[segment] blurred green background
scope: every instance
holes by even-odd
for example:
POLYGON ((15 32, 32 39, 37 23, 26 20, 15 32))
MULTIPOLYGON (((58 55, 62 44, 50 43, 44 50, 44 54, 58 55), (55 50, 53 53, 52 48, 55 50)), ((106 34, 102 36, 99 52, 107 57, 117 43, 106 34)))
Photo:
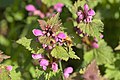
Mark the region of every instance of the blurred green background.
MULTIPOLYGON (((22 76, 25 80, 29 80, 34 77, 35 77, 34 71, 34 67, 32 64, 32 60, 30 52, 28 51, 23 47, 17 44, 16 41, 17 40, 22 37, 25 36, 30 37, 28 38, 33 37, 32 30, 32 29, 37 27, 39 26, 37 20, 40 17, 36 16, 29 16, 27 11, 25 10, 25 6, 29 4, 32 4, 42 11, 44 11, 46 7, 39 3, 36 2, 39 0, 0 0, 0 50, 1 50, 6 54, 11 56, 11 58, 3 62, 4 64, 17 65, 18 65, 20 70, 22 74, 22 76)), ((94 3, 90 3, 94 8, 96 12, 97 15, 96 16, 97 18, 101 18, 104 24, 104 33, 103 33, 105 41, 109 44, 108 45, 112 47, 113 49, 118 46, 120 39, 120 0, 90 0, 93 1, 97 1, 94 3)), ((66 16, 66 13, 68 13, 71 17, 71 15, 69 12, 63 12, 69 10, 66 8, 64 8, 64 10, 61 14, 63 15, 61 16, 66 16)), ((72 4, 73 3, 77 0, 71 0, 72 4)))

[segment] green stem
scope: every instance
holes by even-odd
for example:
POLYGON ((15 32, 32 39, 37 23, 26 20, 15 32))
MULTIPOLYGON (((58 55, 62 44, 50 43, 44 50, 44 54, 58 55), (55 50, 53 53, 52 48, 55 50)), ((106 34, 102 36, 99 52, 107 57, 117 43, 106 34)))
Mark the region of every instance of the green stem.
POLYGON ((64 80, 63 71, 62 66, 62 64, 60 60, 59 63, 60 69, 62 72, 61 71, 62 75, 62 80, 64 80))

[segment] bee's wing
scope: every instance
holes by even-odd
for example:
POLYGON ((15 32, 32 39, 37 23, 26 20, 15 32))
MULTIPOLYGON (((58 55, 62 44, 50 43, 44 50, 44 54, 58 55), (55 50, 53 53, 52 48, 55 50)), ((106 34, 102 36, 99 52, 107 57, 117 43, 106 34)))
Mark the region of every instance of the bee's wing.
POLYGON ((40 26, 42 30, 45 30, 45 28, 47 25, 47 23, 43 20, 38 20, 40 26))

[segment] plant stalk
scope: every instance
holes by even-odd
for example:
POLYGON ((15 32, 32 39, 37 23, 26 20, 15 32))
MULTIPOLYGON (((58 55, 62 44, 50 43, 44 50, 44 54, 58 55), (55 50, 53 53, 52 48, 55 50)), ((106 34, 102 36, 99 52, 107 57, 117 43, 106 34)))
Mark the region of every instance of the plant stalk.
POLYGON ((62 64, 60 60, 59 63, 60 69, 62 72, 61 71, 62 75, 62 80, 66 80, 64 78, 62 66, 62 64))

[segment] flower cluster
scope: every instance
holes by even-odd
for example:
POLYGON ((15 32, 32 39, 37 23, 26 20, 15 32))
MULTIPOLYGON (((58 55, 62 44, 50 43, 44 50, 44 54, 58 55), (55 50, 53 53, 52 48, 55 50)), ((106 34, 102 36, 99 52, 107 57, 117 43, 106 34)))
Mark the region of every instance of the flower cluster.
POLYGON ((95 11, 93 9, 89 9, 88 5, 86 3, 84 6, 84 10, 82 11, 83 10, 79 10, 77 13, 78 16, 77 21, 80 22, 82 21, 86 23, 92 22, 92 19, 95 14, 95 11))
POLYGON ((61 32, 60 31, 57 35, 56 32, 53 31, 53 27, 49 26, 47 26, 47 23, 44 28, 44 29, 41 30, 37 29, 33 29, 33 31, 32 31, 34 35, 38 37, 38 40, 42 37, 50 38, 49 43, 51 44, 44 44, 46 43, 42 44, 42 47, 45 49, 49 49, 49 50, 53 49, 53 46, 54 48, 57 44, 62 45, 63 45, 64 41, 65 38, 66 40, 66 36, 67 37, 65 33, 61 32), (42 32, 42 30, 43 30, 43 31, 42 32))
POLYGON ((54 5, 54 10, 56 10, 56 11, 61 13, 62 11, 62 7, 65 5, 61 3, 58 3, 54 5))
POLYGON ((45 14, 39 10, 35 8, 35 6, 31 4, 27 5, 25 8, 29 13, 29 15, 41 16, 39 17, 41 18, 54 16, 55 15, 54 11, 56 11, 60 13, 62 12, 62 7, 65 5, 61 3, 58 3, 56 4, 51 8, 49 8, 49 11, 45 14))
POLYGON ((40 18, 44 18, 45 16, 40 10, 36 9, 34 5, 30 4, 25 7, 25 8, 28 12, 29 10, 29 15, 33 15, 40 16, 40 18))
POLYGON ((49 61, 49 60, 46 59, 45 56, 44 56, 41 54, 32 54, 32 58, 38 60, 39 62, 40 67, 41 66, 43 70, 47 70, 48 65, 55 73, 58 69, 58 64, 56 62, 52 62, 52 66, 49 61))

